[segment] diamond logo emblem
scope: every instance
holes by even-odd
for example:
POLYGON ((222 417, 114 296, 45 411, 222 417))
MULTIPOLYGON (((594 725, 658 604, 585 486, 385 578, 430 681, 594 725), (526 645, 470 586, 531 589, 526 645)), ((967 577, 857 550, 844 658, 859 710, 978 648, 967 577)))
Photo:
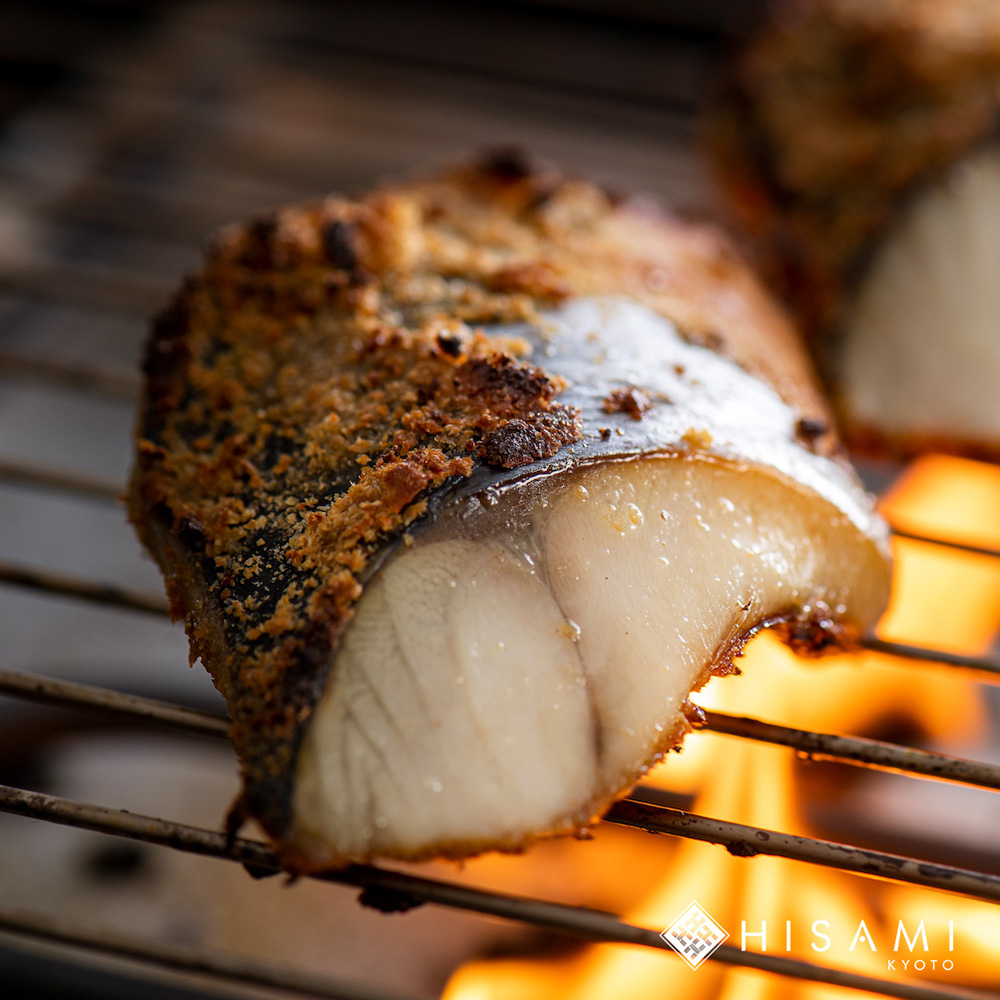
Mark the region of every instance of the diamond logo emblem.
POLYGON ((661 932, 660 936, 666 942, 687 962, 692 969, 697 969, 722 943, 728 939, 729 935, 698 903, 693 901, 661 932))

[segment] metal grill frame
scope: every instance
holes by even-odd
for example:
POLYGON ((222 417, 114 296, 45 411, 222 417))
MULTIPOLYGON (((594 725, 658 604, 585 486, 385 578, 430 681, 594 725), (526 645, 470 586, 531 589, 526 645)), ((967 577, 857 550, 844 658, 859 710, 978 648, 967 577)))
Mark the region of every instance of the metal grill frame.
MULTIPOLYGON (((1000 877, 705 817, 630 797, 612 806, 604 821, 718 844, 740 857, 768 854, 938 889, 1000 903, 1000 877)), ((633 926, 605 913, 412 876, 375 866, 352 865, 347 869, 314 877, 359 888, 379 910, 401 911, 426 902, 492 915, 588 939, 670 950, 655 929, 633 926)), ((310 996, 391 1000, 389 996, 362 984, 334 982, 288 969, 277 969, 229 956, 97 933, 43 917, 0 911, 0 929, 143 960, 180 971, 196 971, 232 981, 275 986, 310 996)), ((166 820, 0 785, 0 811, 237 862, 256 874, 281 872, 281 863, 266 844, 166 820)), ((933 780, 956 781, 992 790, 1000 785, 1000 767, 872 740, 799 730, 708 711, 702 726, 711 731, 784 746, 844 763, 903 772, 933 780)), ((182 731, 227 738, 228 722, 223 718, 182 706, 23 672, 0 670, 0 692, 39 702, 117 714, 182 731)), ((915 1000, 958 1000, 984 994, 938 989, 874 978, 797 960, 744 951, 723 944, 709 960, 811 981, 915 1000)))

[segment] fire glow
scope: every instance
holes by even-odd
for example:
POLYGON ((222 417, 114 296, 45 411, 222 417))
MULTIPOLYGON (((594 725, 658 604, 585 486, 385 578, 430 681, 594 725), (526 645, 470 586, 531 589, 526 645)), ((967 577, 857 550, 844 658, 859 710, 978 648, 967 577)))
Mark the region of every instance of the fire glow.
MULTIPOLYGON (((903 884, 850 875, 775 857, 738 858, 706 842, 650 836, 603 825, 590 845, 543 844, 525 858, 487 857, 467 866, 469 881, 617 911, 629 922, 661 930, 694 900, 729 933, 733 947, 790 957, 891 980, 946 983, 953 986, 995 986, 1000 953, 1000 910, 991 904, 903 884)), ((871 653, 832 657, 818 663, 800 661, 765 632, 749 644, 740 665, 747 680, 716 680, 695 697, 700 706, 815 731, 882 735, 890 724, 950 753, 977 754, 988 723, 978 682, 959 672, 871 653)), ((614 945, 590 945, 563 956, 478 960, 462 966, 451 979, 445 1000, 509 1000, 553 996, 590 1000, 612 996, 661 997, 665 988, 690 1000, 821 1000, 872 995, 788 979, 710 961, 691 968, 674 955, 614 945)), ((848 803, 870 776, 839 765, 805 767, 792 750, 696 731, 645 782, 658 788, 692 797, 691 812, 796 834, 824 836, 806 822, 812 806, 827 814, 848 803)), ((973 655, 987 652, 1000 626, 1000 560, 900 538, 895 544, 896 571, 892 603, 878 630, 882 638, 973 655)), ((892 523, 934 537, 984 546, 1000 547, 1000 469, 935 456, 913 464, 882 503, 892 523)), ((881 777, 872 785, 876 801, 889 783, 914 779, 881 777)))

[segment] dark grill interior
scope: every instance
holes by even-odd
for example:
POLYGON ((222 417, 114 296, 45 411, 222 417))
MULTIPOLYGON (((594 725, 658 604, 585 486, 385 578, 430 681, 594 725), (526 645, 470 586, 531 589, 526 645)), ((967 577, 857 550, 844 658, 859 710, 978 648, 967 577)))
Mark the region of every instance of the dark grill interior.
MULTIPOLYGON (((130 740, 191 741, 186 760, 220 760, 221 704, 201 670, 183 672, 184 638, 165 624, 166 600, 115 504, 127 473, 138 352, 148 317, 198 256, 198 242, 217 226, 271 206, 420 169, 489 142, 515 142, 613 186, 650 191, 682 205, 710 208, 708 186, 694 148, 694 116, 733 26, 753 5, 631 4, 626 15, 597 3, 405 4, 336 5, 221 2, 145 6, 109 2, 39 8, 15 2, 2 43, 0 195, 0 620, 3 633, 0 811, 106 835, 90 859, 92 876, 104 885, 131 878, 147 864, 146 844, 239 863, 260 877, 279 867, 267 846, 174 816, 165 797, 153 816, 55 793, 49 758, 59 740, 97 733, 130 740)), ((395 997, 430 994, 424 983, 405 993, 374 975, 364 981, 249 957, 180 930, 143 934, 144 916, 129 934, 69 917, 42 884, 31 911, 0 894, 0 973, 19 997, 43 988, 58 996, 227 996, 247 987, 326 997, 395 997), (90 953, 140 959, 129 966, 79 958, 78 945, 90 953)), ((947 848, 916 860, 896 855, 893 837, 877 849, 797 836, 693 814, 685 797, 644 786, 611 810, 606 823, 718 844, 742 858, 764 853, 1000 902, 1000 859, 990 850, 947 848)), ((375 911, 407 911, 424 903, 502 918, 537 932, 670 950, 657 933, 596 909, 386 868, 356 866, 323 879, 355 889, 375 911)), ((711 732, 790 747, 802 756, 1000 790, 1000 766, 860 737, 838 737, 707 711, 703 725, 711 732)), ((897 997, 938 998, 974 995, 937 986, 868 977, 772 954, 744 952, 730 942, 712 960, 897 997)), ((980 682, 1000 672, 997 660, 922 649, 872 637, 869 649, 909 658, 913 671, 951 671, 980 682)), ((897 534, 997 558, 994 550, 901 529, 897 534)), ((393 925, 382 933, 405 939, 417 918, 366 916, 393 925)), ((899 469, 872 468, 873 485, 888 486, 899 469)))

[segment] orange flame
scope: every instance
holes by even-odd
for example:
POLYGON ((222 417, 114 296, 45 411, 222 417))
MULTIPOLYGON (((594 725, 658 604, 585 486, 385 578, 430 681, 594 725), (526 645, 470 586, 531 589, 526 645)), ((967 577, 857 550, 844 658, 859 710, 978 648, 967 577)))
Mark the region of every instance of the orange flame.
MULTIPOLYGON (((955 985, 995 986, 1000 936, 1000 910, 992 905, 915 887, 872 880, 772 857, 736 858, 715 845, 650 837, 603 826, 586 850, 553 844, 543 848, 559 864, 542 863, 555 877, 548 897, 614 908, 630 923, 662 929, 694 899, 733 935, 730 944, 887 978, 936 979, 955 985)), ((978 684, 963 673, 870 653, 834 657, 818 662, 802 662, 765 633, 750 643, 740 667, 750 680, 713 682, 696 699, 705 707, 818 731, 866 733, 888 718, 905 720, 933 744, 945 744, 949 752, 973 752, 987 725, 978 684)), ((449 983, 445 1000, 508 1000, 560 996, 580 1000, 601 1000, 607 996, 663 997, 665 988, 690 1000, 833 1000, 867 995, 708 962, 693 971, 672 955, 622 946, 596 945, 566 959, 475 961, 460 968, 449 983)), ((897 540, 893 602, 878 631, 884 638, 971 654, 984 653, 1000 629, 1000 560, 914 541, 897 540)), ((682 751, 649 774, 648 783, 676 792, 696 792, 693 812, 792 833, 811 833, 799 807, 816 781, 799 782, 801 768, 792 751, 698 731, 688 736, 682 751)), ((935 536, 986 546, 1000 546, 1000 469, 935 456, 914 464, 882 504, 893 523, 935 536)), ((469 867, 474 880, 498 886, 520 866, 520 890, 538 891, 537 875, 524 875, 525 861, 485 859, 469 867)))

